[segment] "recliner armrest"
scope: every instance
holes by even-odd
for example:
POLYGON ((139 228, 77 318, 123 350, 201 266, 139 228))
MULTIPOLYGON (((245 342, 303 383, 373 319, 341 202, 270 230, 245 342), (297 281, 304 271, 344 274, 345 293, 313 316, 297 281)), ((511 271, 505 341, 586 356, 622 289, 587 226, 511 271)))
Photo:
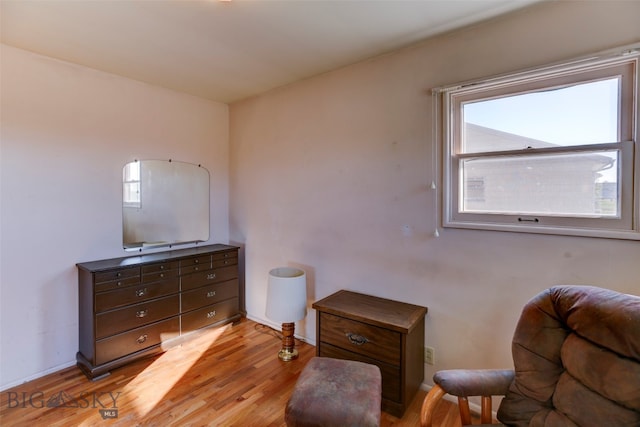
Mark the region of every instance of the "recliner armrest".
POLYGON ((505 395, 515 375, 514 370, 485 369, 477 370, 444 370, 436 372, 433 378, 434 382, 440 386, 446 393, 459 397, 476 396, 496 396, 505 395))

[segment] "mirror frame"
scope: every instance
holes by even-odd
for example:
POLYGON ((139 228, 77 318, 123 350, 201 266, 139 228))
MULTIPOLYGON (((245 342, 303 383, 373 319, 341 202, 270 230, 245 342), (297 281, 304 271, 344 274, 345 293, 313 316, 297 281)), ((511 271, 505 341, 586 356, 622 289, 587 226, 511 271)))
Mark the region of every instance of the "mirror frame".
POLYGON ((210 175, 208 170, 200 165, 168 159, 170 160, 137 160, 127 163, 123 168, 122 191, 122 238, 124 251, 140 251, 148 249, 208 241, 210 236, 210 175))

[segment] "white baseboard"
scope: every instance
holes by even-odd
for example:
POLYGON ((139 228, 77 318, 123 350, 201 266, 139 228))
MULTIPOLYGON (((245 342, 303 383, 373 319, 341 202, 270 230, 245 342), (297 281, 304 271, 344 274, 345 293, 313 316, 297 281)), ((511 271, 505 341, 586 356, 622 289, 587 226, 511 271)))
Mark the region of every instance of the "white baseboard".
MULTIPOLYGON (((281 331, 281 324, 275 323, 265 319, 255 317, 247 314, 247 319, 251 320, 257 323, 265 325, 270 327, 277 331, 281 331)), ((308 338, 309 337, 304 337, 294 333, 294 337, 299 340, 309 344, 316 347, 316 341, 308 338)))
POLYGON ((0 392, 23 384, 37 379, 56 372, 70 367, 75 365, 77 361, 73 360, 37 373, 29 376, 0 386, 0 392))

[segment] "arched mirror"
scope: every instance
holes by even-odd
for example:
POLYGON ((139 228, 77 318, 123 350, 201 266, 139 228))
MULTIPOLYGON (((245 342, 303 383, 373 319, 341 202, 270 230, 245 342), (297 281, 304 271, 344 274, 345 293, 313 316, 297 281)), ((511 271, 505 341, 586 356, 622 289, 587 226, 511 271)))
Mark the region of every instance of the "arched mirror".
POLYGON ((142 250, 148 248, 168 246, 179 244, 208 241, 209 237, 209 173, 206 168, 193 164, 170 160, 141 160, 128 163, 123 168, 123 244, 124 250, 142 250))

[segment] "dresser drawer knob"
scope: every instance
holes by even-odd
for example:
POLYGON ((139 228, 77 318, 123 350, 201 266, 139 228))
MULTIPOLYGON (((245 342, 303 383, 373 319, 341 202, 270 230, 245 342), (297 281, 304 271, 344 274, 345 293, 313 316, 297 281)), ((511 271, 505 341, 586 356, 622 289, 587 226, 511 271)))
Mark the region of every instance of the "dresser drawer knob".
POLYGON ((216 313, 216 311, 214 310, 207 313, 207 318, 210 318, 208 319, 215 317, 216 313))
POLYGON ((164 278, 164 273, 160 273, 159 277, 162 278, 164 278))
POLYGON ((350 343, 359 346, 367 343, 369 340, 365 337, 361 335, 348 332, 346 335, 349 340, 350 343))
POLYGON ((146 295, 147 293, 147 288, 143 288, 145 289, 139 289, 135 291, 136 296, 138 297, 142 297, 146 295))
POLYGON ((207 298, 214 297, 216 295, 216 291, 210 291, 208 292, 207 292, 206 296, 207 298))
POLYGON ((136 341, 139 345, 140 344, 144 343, 147 339, 148 338, 147 334, 145 334, 140 336, 136 339, 136 341))
POLYGON ((136 317, 139 318, 144 318, 148 313, 148 309, 144 309, 146 310, 141 310, 136 312, 136 317))
POLYGON ((212 280, 216 278, 216 274, 215 273, 211 273, 207 275, 207 280, 212 280))

